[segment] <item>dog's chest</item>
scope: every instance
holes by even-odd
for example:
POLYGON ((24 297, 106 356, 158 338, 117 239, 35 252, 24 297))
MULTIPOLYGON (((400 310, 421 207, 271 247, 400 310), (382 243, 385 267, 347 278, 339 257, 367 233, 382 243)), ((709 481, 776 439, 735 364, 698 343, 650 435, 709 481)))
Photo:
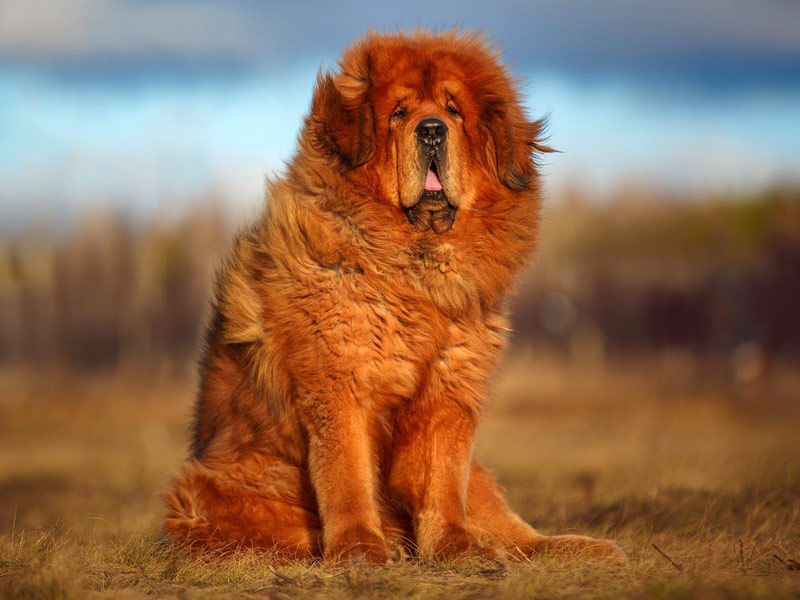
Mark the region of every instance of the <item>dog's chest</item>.
POLYGON ((436 319, 431 310, 410 299, 401 300, 377 296, 366 295, 353 309, 354 317, 349 326, 354 344, 353 370, 356 385, 363 389, 368 389, 375 398, 389 401, 410 398, 416 393, 427 366, 433 361, 442 342, 442 333, 436 319))

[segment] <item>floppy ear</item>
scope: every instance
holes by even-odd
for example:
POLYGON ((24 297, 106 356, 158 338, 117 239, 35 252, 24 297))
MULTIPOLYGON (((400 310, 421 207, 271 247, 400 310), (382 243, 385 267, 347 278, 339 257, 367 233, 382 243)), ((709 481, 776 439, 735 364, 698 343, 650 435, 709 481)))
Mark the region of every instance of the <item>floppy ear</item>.
POLYGON ((312 101, 311 113, 306 124, 311 132, 314 146, 321 151, 334 154, 347 166, 353 168, 366 163, 375 151, 373 108, 366 99, 366 82, 351 81, 351 76, 343 74, 334 77, 329 74, 319 73, 312 101))
POLYGON ((513 191, 523 191, 529 189, 533 183, 536 175, 533 153, 555 152, 555 150, 543 144, 540 138, 546 127, 546 119, 531 122, 526 119, 518 106, 510 105, 501 99, 489 104, 484 113, 484 122, 494 144, 496 165, 499 178, 503 184, 513 191))

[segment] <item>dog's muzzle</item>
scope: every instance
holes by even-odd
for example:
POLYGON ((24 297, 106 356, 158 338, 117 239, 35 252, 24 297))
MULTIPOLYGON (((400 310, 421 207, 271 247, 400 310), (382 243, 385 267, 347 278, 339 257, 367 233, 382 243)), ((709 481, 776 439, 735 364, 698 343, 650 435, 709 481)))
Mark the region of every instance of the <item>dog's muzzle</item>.
POLYGON ((436 233, 443 233, 451 229, 455 220, 457 208, 449 203, 443 191, 435 191, 425 190, 416 204, 406 209, 406 215, 409 221, 417 231, 425 231, 432 228, 436 233))

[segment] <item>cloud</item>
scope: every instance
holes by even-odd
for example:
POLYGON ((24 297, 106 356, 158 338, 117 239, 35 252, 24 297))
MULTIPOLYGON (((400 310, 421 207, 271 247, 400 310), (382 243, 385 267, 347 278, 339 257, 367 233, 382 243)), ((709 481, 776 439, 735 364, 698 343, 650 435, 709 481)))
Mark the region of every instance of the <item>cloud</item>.
POLYGON ((187 57, 242 56, 254 47, 253 33, 244 13, 236 10, 228 10, 221 2, 164 0, 159 2, 134 2, 127 0, 58 0, 52 1, 4 0, 0 5, 0 56, 25 60, 48 61, 91 59, 99 55, 122 57, 159 53, 187 57))
POLYGON ((6 0, 0 3, 0 58, 56 63, 66 60, 96 62, 99 57, 114 56, 133 69, 139 60, 149 64, 167 58, 175 62, 234 60, 256 68, 286 68, 301 62, 331 63, 344 45, 370 27, 389 29, 422 25, 443 28, 455 25, 485 29, 507 49, 507 56, 519 69, 548 68, 588 76, 622 75, 643 78, 683 80, 734 87, 752 82, 800 82, 800 3, 790 0, 705 0, 633 3, 628 0, 512 0, 488 3, 483 0, 405 0, 401 3, 368 1, 246 2, 242 0, 6 0))

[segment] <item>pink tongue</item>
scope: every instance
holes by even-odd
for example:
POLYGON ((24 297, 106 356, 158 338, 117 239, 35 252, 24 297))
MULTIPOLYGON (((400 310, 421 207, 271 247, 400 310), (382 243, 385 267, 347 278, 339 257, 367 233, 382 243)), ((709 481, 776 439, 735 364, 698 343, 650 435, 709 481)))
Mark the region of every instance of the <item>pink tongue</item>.
POLYGON ((434 191, 438 191, 443 189, 442 185, 439 179, 435 173, 430 169, 427 172, 424 188, 425 190, 434 191))

